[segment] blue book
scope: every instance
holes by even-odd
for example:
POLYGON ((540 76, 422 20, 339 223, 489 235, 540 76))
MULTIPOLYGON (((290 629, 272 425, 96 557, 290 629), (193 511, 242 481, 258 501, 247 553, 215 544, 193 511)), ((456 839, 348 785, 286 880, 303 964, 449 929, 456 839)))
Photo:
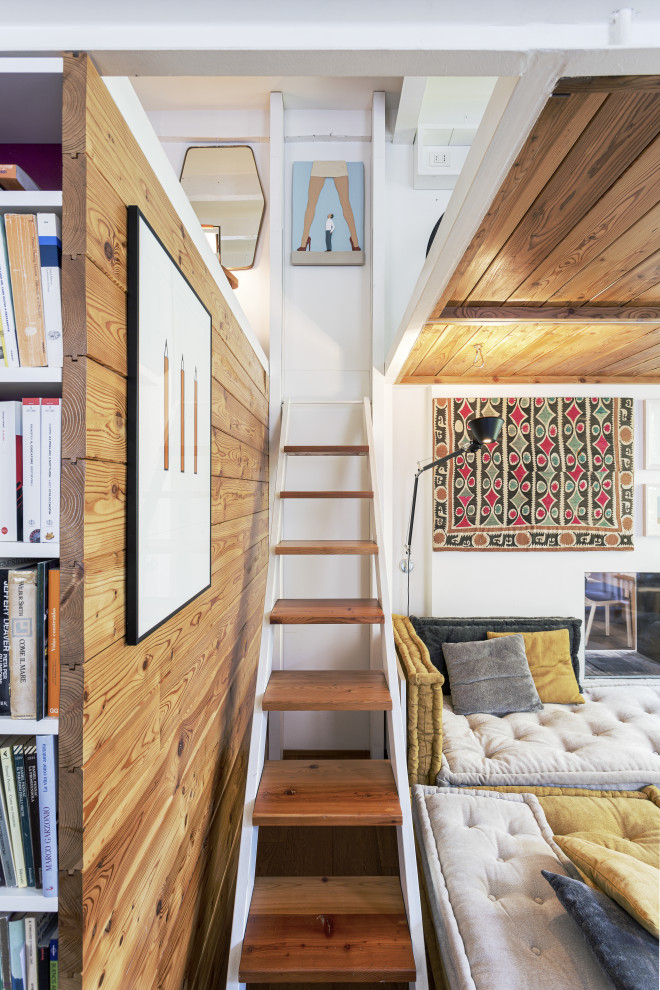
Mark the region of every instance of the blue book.
POLYGON ((25 990, 26 984, 26 961, 25 938, 25 922, 23 917, 18 919, 9 921, 10 965, 11 969, 11 990, 25 990))
POLYGON ((47 897, 56 897, 58 893, 57 811, 57 781, 55 743, 56 737, 52 735, 36 735, 39 795, 40 831, 42 861, 43 895, 47 897))

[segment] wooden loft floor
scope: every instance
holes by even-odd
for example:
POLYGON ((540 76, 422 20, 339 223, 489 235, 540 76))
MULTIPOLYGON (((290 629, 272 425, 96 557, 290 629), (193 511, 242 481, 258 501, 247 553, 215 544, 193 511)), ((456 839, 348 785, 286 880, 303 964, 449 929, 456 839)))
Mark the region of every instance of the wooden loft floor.
POLYGON ((470 244, 412 348, 398 380, 404 383, 536 382, 660 382, 660 76, 567 78, 559 81, 470 244))

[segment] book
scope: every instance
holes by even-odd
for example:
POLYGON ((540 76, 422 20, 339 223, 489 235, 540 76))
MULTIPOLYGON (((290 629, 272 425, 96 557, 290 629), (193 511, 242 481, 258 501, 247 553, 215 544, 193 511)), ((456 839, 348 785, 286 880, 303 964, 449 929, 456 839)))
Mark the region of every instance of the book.
POLYGON ((47 631, 48 609, 48 590, 49 572, 53 565, 53 561, 42 561, 37 564, 37 623, 36 660, 36 718, 40 720, 47 715, 47 658, 48 640, 47 631))
POLYGON ((0 568, 0 716, 10 716, 9 680, 9 625, 8 580, 9 568, 0 568))
POLYGON ((61 399, 42 398, 41 403, 41 510, 40 543, 58 543, 60 536, 60 490, 61 468, 61 399))
POLYGON ((7 990, 11 987, 11 972, 10 955, 9 932, 9 919, 11 915, 9 912, 0 912, 0 970, 2 974, 3 984, 7 990))
POLYGON ((4 224, 0 218, 0 325, 3 337, 3 360, 6 367, 19 367, 20 362, 15 324, 8 253, 7 254, 6 237, 4 224))
POLYGON ((63 339, 61 277, 62 258, 61 223, 60 217, 53 213, 36 213, 41 272, 41 281, 47 361, 49 367, 63 367, 63 339))
POLYGON ((26 915, 25 920, 25 946, 26 968, 26 990, 38 990, 37 977, 37 947, 36 920, 34 916, 26 915))
POLYGON ((50 957, 49 944, 45 946, 38 946, 37 953, 38 985, 39 990, 49 990, 50 986, 50 957))
POLYGON ((40 189, 39 185, 19 166, 15 164, 0 164, 0 189, 11 191, 31 191, 40 189))
POLYGON ((39 817, 39 793, 36 744, 29 742, 23 746, 25 765, 29 808, 30 828, 36 887, 40 889, 43 885, 43 877, 41 859, 40 822, 39 817))
POLYGON ((55 746, 55 735, 37 735, 35 739, 37 750, 37 755, 39 790, 40 832, 43 878, 43 895, 47 897, 56 897, 58 893, 58 876, 56 788, 57 784, 55 746))
POLYGON ((17 542, 22 529, 22 403, 9 400, 0 402, 0 541, 17 542), (19 514, 19 494, 21 498, 21 510, 19 514), (19 515, 21 519, 21 524, 19 527, 19 515))
POLYGON ((0 745, 0 765, 4 790, 13 860, 16 874, 17 885, 20 889, 27 887, 27 877, 23 847, 17 791, 12 751, 11 740, 5 738, 0 745))
POLYGON ((59 716, 60 684, 60 568, 53 567, 49 572, 48 583, 48 621, 47 625, 48 639, 47 664, 47 716, 59 716))
POLYGON ((49 947, 50 967, 50 990, 58 990, 58 938, 50 939, 49 947))
POLYGON ((17 882, 9 832, 9 822, 7 809, 2 785, 0 782, 0 857, 2 861, 6 885, 8 887, 17 887, 17 882))
POLYGON ((41 280, 41 271, 35 214, 5 214, 5 225, 15 322, 21 366, 42 367, 47 365, 47 358, 41 280))
POLYGON ((39 398, 23 398, 22 403, 22 468, 23 522, 21 538, 25 543, 38 543, 40 539, 40 523, 41 501, 40 493, 41 477, 40 435, 41 429, 41 403, 39 398))
POLYGON ((14 914, 9 921, 9 940, 11 975, 11 990, 25 990, 26 984, 25 932, 25 918, 14 914))
POLYGON ((22 843, 24 855, 28 887, 36 888, 36 882, 32 843, 28 794, 24 755, 22 742, 14 741, 12 748, 17 791, 22 843))
POLYGON ((9 619, 10 699, 11 717, 16 718, 37 718, 37 567, 25 567, 10 570, 8 578, 9 588, 9 619))

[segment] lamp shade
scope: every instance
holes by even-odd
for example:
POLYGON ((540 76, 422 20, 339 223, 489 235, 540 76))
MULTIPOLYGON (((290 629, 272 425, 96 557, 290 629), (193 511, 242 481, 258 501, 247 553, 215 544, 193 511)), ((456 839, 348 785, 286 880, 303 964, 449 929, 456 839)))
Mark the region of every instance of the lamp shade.
POLYGON ((503 425, 503 418, 492 416, 485 416, 472 419, 468 423, 472 435, 479 444, 489 443, 493 443, 497 441, 503 425))

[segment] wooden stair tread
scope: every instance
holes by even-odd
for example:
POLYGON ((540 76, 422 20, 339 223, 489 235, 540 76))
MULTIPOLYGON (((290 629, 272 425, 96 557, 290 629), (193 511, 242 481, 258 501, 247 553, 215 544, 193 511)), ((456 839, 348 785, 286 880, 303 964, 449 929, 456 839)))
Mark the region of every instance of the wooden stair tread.
POLYGON ((267 711, 383 711, 392 709, 392 701, 384 673, 380 671, 331 671, 301 670, 291 671, 273 670, 264 695, 262 707, 267 711))
POLYGON ((239 973, 241 982, 297 982, 302 983, 339 982, 413 982, 417 976, 399 877, 361 877, 256 877, 244 940, 239 973))
POLYGON ((379 624, 385 620, 380 604, 377 599, 343 598, 335 599, 277 599, 270 614, 270 624, 342 624, 346 623, 365 624, 379 624))
POLYGON ((266 761, 257 793, 253 815, 253 825, 398 825, 402 823, 402 813, 390 760, 341 760, 286 760, 266 761))
POLYGON ((300 456, 360 456, 368 454, 369 450, 368 445, 285 445, 283 449, 285 454, 300 456))
POLYGON ((374 554, 378 553, 378 545, 372 540, 282 540, 275 548, 275 553, 283 555, 333 555, 374 554))
POLYGON ((299 499, 307 498, 311 499, 338 498, 364 498, 373 499, 373 490, 354 491, 340 490, 336 491, 312 490, 299 491, 301 490, 280 491, 280 498, 299 499))

